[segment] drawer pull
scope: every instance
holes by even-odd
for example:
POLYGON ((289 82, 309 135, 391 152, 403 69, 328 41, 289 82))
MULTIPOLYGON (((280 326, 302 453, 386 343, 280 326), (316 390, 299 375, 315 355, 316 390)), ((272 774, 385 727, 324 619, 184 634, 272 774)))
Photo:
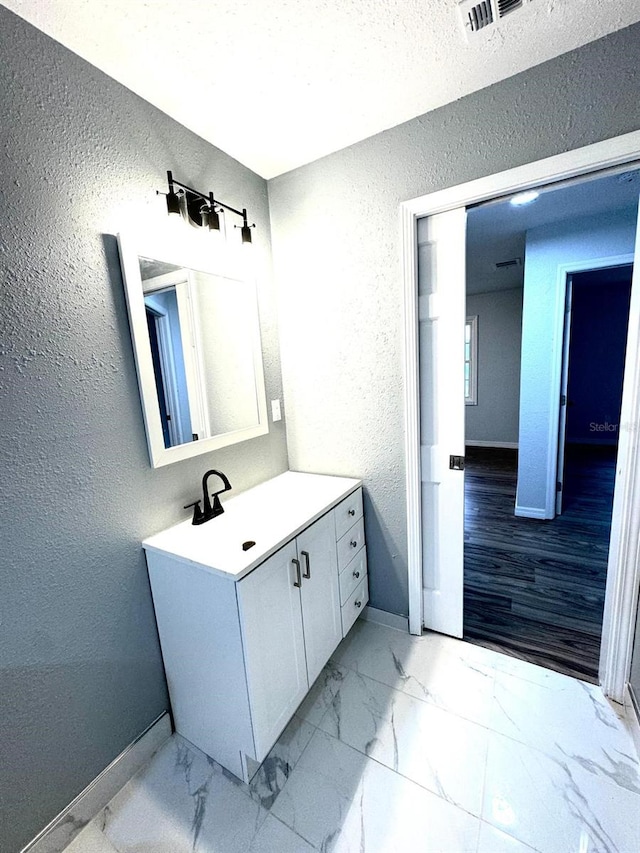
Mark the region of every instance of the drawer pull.
POLYGON ((362 601, 360 600, 356 600, 354 603, 356 608, 360 608, 362 605, 362 601))
POLYGON ((355 510, 354 508, 350 508, 348 511, 349 516, 353 517, 354 515, 355 517, 355 510))
POLYGON ((353 575, 354 578, 358 579, 360 577, 360 573, 359 570, 354 570, 353 575))
POLYGON ((293 586, 299 588, 301 587, 301 578, 300 561, 294 558, 292 560, 293 565, 296 567, 296 574, 297 580, 293 582, 293 586))
POLYGON ((355 540, 351 540, 350 542, 350 546, 353 548, 355 548, 358 546, 358 542, 355 540))
POLYGON ((306 568, 305 572, 303 572, 302 577, 306 579, 310 579, 311 575, 310 574, 310 556, 308 552, 303 550, 300 555, 305 558, 306 568))

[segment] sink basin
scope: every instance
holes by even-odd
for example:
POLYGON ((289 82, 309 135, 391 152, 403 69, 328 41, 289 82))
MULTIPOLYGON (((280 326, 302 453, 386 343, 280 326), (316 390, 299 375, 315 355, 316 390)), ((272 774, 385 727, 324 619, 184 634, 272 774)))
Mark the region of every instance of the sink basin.
POLYGON ((235 581, 240 579, 310 524, 309 519, 316 520, 361 485, 361 480, 295 472, 287 472, 237 496, 223 501, 224 513, 201 525, 194 525, 187 520, 144 540, 144 549, 170 555, 188 563, 195 563, 235 581), (247 548, 242 547, 249 542, 255 543, 247 548))

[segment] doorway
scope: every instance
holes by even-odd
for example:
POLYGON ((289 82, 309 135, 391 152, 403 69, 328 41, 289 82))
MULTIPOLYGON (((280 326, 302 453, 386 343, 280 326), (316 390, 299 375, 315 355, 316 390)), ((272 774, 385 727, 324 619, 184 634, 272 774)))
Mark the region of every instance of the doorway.
POLYGON ((145 305, 146 318, 150 344, 153 368, 157 391, 158 402, 164 443, 166 448, 177 442, 172 434, 173 423, 169 409, 169 395, 165 378, 166 372, 163 368, 163 354, 161 341, 163 340, 162 331, 163 327, 162 320, 165 315, 158 312, 149 305, 145 305))
POLYGON ((556 514, 571 506, 587 488, 582 478, 594 477, 592 492, 596 492, 599 480, 607 492, 612 491, 618 443, 633 264, 624 264, 569 274, 567 281, 565 338, 563 360, 558 464, 556 514))
MULTIPOLYGON (((405 203, 401 206, 405 289, 405 390, 409 574, 410 608, 410 631, 420 633, 424 623, 422 611, 422 521, 419 419, 419 384, 417 326, 418 303, 416 299, 417 277, 416 239, 418 218, 425 216, 435 219, 480 201, 508 194, 548 182, 557 181, 636 161, 640 156, 640 133, 634 133, 575 151, 445 190, 405 203)), ((638 569, 635 557, 635 519, 640 502, 640 486, 634 465, 640 445, 634 430, 621 432, 614 507, 614 528, 609 563, 600 673, 605 693, 620 702, 623 695, 629 661, 633 621, 635 615, 638 569)), ((632 297, 628 357, 629 368, 625 377, 622 422, 637 423, 640 412, 640 371, 637 364, 640 296, 632 297)), ((442 530, 434 530, 429 533, 437 541, 442 541, 442 530)))
POLYGON ((189 407, 188 382, 185 361, 183 355, 182 329, 180 324, 178 300, 175 286, 159 286, 154 288, 149 284, 144 295, 144 300, 156 388, 161 418, 164 444, 165 448, 173 447, 192 440, 192 424, 189 407))
POLYGON ((477 393, 466 401, 466 431, 464 597, 464 638, 577 677, 596 680, 598 674, 617 443, 632 267, 617 265, 624 252, 632 257, 636 226, 639 180, 635 172, 586 180, 570 187, 542 189, 539 199, 520 211, 505 200, 467 211, 467 319, 475 319, 477 393), (561 405, 557 414, 540 406, 554 397, 555 359, 563 359, 561 405), (558 506, 546 506, 550 480, 557 490, 558 506), (557 446, 558 473, 552 468, 557 446), (554 305, 560 306, 560 318, 555 316, 554 305), (559 516, 564 495, 565 513, 559 516))

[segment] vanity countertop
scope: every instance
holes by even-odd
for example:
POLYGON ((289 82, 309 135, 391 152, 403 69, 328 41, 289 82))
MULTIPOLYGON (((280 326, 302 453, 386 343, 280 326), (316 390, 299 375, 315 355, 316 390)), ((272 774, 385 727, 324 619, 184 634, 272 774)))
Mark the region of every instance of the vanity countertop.
POLYGON ((361 486, 361 480, 349 478, 289 471, 223 502, 224 513, 201 525, 194 525, 187 520, 146 539, 142 543, 145 550, 159 552, 191 564, 196 564, 233 581, 239 580, 295 536, 361 486), (249 540, 256 543, 248 550, 243 552, 242 545, 249 540))

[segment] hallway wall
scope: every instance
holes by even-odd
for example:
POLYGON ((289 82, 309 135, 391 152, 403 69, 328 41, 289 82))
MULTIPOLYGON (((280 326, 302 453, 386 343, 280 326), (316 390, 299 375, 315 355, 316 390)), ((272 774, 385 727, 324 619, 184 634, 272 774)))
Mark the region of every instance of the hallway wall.
POLYGON ((633 208, 594 217, 586 216, 570 222, 549 225, 527 231, 525 263, 521 371, 518 482, 516 507, 520 514, 541 518, 553 518, 555 503, 555 477, 547 478, 555 451, 550 442, 550 436, 558 432, 557 411, 560 387, 553 382, 562 353, 562 326, 557 323, 558 266, 573 262, 577 263, 634 253, 637 210, 633 208))
POLYGON ((509 446, 518 442, 518 432, 521 340, 522 334, 522 306, 523 292, 521 288, 466 295, 466 317, 478 315, 478 343, 477 364, 478 390, 477 405, 465 405, 465 437, 467 441, 486 442, 500 446, 509 446))

